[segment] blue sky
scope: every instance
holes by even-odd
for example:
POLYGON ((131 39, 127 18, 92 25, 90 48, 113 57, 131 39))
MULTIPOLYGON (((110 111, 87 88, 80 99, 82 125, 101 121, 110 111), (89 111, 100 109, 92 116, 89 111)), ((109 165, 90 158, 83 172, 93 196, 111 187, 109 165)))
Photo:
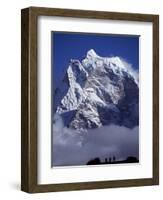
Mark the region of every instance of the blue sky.
POLYGON ((71 33, 61 32, 52 32, 52 65, 54 76, 54 84, 58 84, 58 81, 63 74, 63 71, 68 67, 70 59, 77 59, 81 60, 85 57, 88 50, 93 49, 94 49, 97 54, 102 57, 117 56, 121 57, 127 61, 128 63, 132 64, 133 68, 138 70, 139 68, 139 36, 112 35, 94 34, 71 33))

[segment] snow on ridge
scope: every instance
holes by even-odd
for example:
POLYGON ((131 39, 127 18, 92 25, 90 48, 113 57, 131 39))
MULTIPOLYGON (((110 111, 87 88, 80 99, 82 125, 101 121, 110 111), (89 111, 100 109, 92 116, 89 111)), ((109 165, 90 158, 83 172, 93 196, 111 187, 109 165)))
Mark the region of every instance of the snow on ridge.
MULTIPOLYGON (((81 61, 72 59, 66 71, 67 75, 67 87, 68 89, 60 100, 55 109, 57 114, 72 113, 73 110, 73 117, 71 117, 70 127, 72 128, 79 129, 84 126, 86 128, 91 128, 100 127, 101 125, 109 122, 106 122, 108 119, 115 124, 119 122, 127 127, 132 127, 138 123, 136 114, 132 116, 131 111, 137 108, 138 100, 138 82, 136 82, 134 76, 131 66, 127 65, 125 61, 118 57, 101 57, 97 55, 95 51, 92 49, 88 51, 86 58, 81 61), (123 119, 123 115, 125 116, 123 109, 119 111, 119 103, 120 101, 120 106, 124 105, 124 109, 126 105, 127 100, 130 107, 126 108, 128 109, 131 116, 127 117, 125 122, 123 119), (130 87, 127 87, 129 80, 130 82, 130 87), (133 96, 133 100, 129 97, 132 95, 133 96), (131 107, 134 101, 133 109, 131 107), (120 115, 116 114, 120 111, 120 115)), ((64 93, 62 84, 59 89, 60 93, 64 93)))
POLYGON ((138 76, 138 72, 132 68, 132 65, 130 64, 122 58, 117 56, 111 57, 102 57, 97 54, 94 49, 91 49, 87 51, 87 55, 86 56, 82 61, 81 63, 88 72, 89 70, 89 72, 99 67, 101 67, 101 68, 105 65, 109 68, 110 68, 115 72, 113 73, 118 73, 122 75, 123 77, 123 72, 125 72, 131 76, 132 76, 135 81, 135 82, 138 86, 139 79, 138 76))
POLYGON ((100 58, 99 54, 98 56, 94 49, 91 49, 87 51, 87 56, 85 57, 90 58, 100 58))

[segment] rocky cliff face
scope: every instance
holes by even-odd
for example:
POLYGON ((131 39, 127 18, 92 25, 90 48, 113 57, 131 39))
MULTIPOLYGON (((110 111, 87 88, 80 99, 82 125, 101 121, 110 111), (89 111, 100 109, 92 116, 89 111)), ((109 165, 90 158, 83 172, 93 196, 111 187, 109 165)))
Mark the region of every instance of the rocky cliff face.
POLYGON ((137 126, 139 122, 139 90, 138 81, 135 76, 133 72, 121 58, 117 57, 101 57, 97 55, 93 49, 92 49, 87 52, 86 56, 81 62, 78 60, 71 60, 66 72, 64 76, 59 88, 56 88, 54 95, 54 109, 55 115, 59 115, 63 118, 64 125, 70 128, 79 130, 96 128, 105 125, 113 124, 130 128, 137 126))

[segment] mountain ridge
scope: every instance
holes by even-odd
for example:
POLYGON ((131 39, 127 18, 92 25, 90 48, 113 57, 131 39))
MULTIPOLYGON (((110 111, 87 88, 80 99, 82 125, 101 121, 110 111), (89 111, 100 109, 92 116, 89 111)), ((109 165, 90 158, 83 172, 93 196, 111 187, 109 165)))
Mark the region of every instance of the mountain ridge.
POLYGON ((62 80, 59 88, 56 89, 54 95, 54 109, 55 115, 60 115, 63 121, 64 125, 70 128, 79 130, 84 129, 88 129, 97 128, 104 125, 114 124, 117 125, 124 126, 128 128, 133 128, 139 124, 139 86, 132 69, 128 67, 126 63, 119 57, 102 57, 96 54, 96 52, 92 49, 87 52, 87 53, 85 58, 80 62, 79 60, 71 59, 70 63, 62 80))

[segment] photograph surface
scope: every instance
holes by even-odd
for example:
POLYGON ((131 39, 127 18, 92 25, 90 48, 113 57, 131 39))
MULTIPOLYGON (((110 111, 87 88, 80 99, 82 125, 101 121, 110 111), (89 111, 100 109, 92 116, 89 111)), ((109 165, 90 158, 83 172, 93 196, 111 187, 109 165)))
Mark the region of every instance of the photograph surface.
POLYGON ((51 39, 52 55, 51 53, 52 63, 52 88, 52 107, 51 111, 52 119, 52 167, 67 166, 102 165, 132 163, 134 164, 139 162, 139 35, 90 34, 82 33, 58 32, 53 31, 51 39))

